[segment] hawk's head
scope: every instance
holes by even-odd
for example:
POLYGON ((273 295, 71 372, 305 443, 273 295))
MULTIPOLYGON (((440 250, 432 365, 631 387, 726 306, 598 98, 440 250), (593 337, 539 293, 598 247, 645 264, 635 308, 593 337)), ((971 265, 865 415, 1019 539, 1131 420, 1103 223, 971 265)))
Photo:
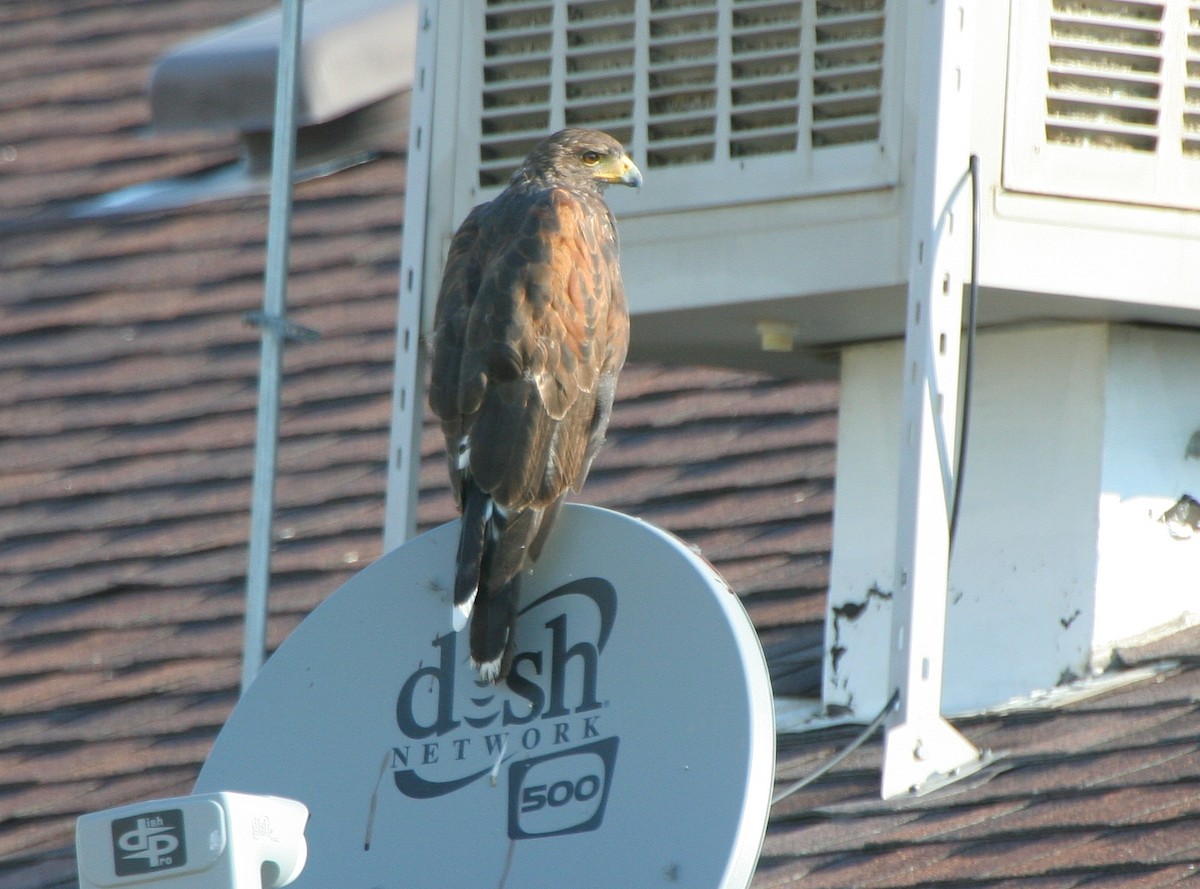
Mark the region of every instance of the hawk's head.
POLYGON ((601 189, 611 184, 620 184, 638 187, 642 184, 642 175, 619 142, 607 134, 596 130, 571 128, 559 131, 540 142, 529 155, 518 174, 569 187, 586 189, 595 188, 601 189))

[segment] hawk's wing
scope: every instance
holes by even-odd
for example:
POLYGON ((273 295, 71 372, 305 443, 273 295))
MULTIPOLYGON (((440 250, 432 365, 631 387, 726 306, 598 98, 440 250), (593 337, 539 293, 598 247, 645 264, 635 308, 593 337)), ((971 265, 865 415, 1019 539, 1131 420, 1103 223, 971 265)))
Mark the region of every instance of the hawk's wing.
POLYGON ((549 507, 570 488, 579 488, 603 439, 618 374, 628 346, 628 320, 617 257, 617 238, 611 213, 600 197, 588 200, 559 187, 532 195, 507 193, 470 213, 451 244, 438 300, 430 403, 446 434, 451 475, 460 496, 465 474, 505 510, 549 507))

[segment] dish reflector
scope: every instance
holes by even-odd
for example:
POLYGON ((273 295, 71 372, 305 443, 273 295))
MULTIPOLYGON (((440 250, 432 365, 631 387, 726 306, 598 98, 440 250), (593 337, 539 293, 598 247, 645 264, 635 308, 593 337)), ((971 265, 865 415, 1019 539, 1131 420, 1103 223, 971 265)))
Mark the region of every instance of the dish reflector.
POLYGON ((755 632, 739 601, 710 566, 675 538, 633 518, 591 507, 567 505, 539 562, 525 579, 513 672, 505 686, 481 685, 469 663, 465 635, 452 632, 451 592, 457 521, 409 541, 351 579, 308 617, 269 661, 226 723, 197 782, 197 792, 210 788, 289 796, 309 806, 309 862, 296 887, 411 884, 430 889, 470 886, 599 887, 681 884, 745 889, 751 880, 766 824, 774 766, 774 728, 769 678, 755 632))

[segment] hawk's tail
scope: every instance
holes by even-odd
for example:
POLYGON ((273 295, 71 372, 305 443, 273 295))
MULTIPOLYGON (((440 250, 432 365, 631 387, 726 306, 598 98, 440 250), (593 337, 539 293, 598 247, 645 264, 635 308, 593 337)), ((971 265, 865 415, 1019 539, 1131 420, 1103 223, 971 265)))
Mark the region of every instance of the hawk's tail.
POLYGON ((453 626, 457 632, 469 623, 471 659, 483 680, 496 683, 506 677, 513 655, 513 631, 519 599, 519 578, 532 547, 536 549, 543 510, 530 508, 510 512, 497 505, 489 494, 468 479, 464 490, 454 590, 453 626))
POLYGON ((470 638, 471 661, 484 682, 497 682, 503 680, 508 674, 513 655, 513 633, 519 596, 520 573, 517 573, 496 591, 487 590, 478 602, 471 619, 470 638))
POLYGON ((454 586, 454 609, 452 618, 455 631, 463 629, 470 617, 479 587, 486 531, 492 510, 492 501, 489 495, 468 480, 464 498, 454 586))

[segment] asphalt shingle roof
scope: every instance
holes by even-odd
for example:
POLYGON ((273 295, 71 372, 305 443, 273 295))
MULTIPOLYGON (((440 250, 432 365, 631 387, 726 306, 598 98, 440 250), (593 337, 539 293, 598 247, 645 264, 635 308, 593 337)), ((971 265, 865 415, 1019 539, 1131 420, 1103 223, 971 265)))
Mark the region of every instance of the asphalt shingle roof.
MULTIPOLYGON (((66 202, 164 176, 195 172, 236 158, 236 139, 228 133, 151 134, 145 90, 149 66, 170 44, 263 9, 261 0, 43 0, 0 5, 0 679, 0 889, 73 886, 72 821, 81 812, 187 791, 237 695, 258 367, 258 333, 243 317, 261 304, 266 199, 252 196, 143 216, 50 223, 66 202)), ((1008 754, 976 778, 919 800, 879 802, 879 746, 869 743, 826 777, 776 806, 754 886, 1159 887, 1189 878, 1200 860, 1200 637, 1193 631, 1127 658, 1176 665, 1143 682, 1055 711, 979 717, 959 723, 972 742, 1008 754)), ((829 557, 837 384, 775 379, 736 370, 631 364, 622 379, 609 440, 581 499, 639 515, 698 545, 740 594, 764 641, 778 692, 816 694, 829 557)), ((320 341, 286 349, 270 642, 275 647, 317 603, 379 554, 405 182, 403 145, 395 144, 370 163, 297 187, 289 301, 293 320, 321 331, 320 341)), ((437 432, 428 425, 422 440, 419 517, 423 529, 453 517, 437 432)), ((848 728, 780 738, 778 772, 782 784, 813 769, 851 736, 848 728)))

